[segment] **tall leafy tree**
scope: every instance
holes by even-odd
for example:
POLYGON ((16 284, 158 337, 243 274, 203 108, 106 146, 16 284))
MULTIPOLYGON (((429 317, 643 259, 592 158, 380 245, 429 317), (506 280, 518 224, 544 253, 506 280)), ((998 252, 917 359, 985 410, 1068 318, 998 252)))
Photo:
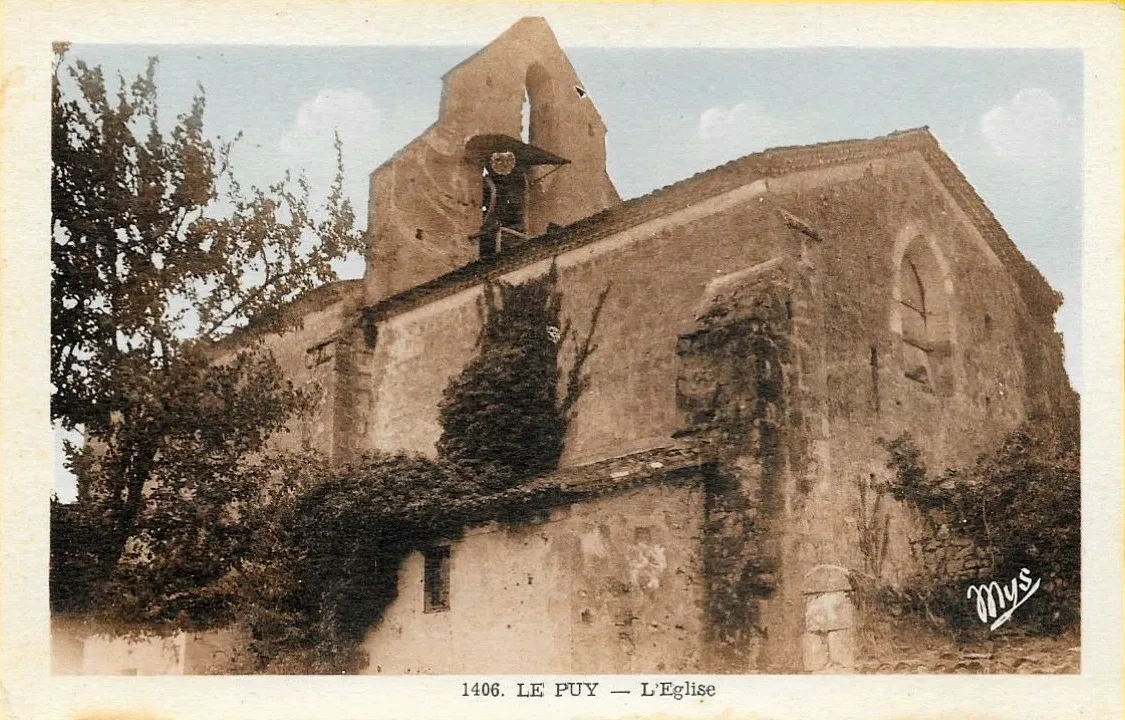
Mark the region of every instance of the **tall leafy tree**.
MULTIPOLYGON (((164 573, 165 587, 178 587, 179 604, 156 610, 154 620, 192 609, 189 590, 222 577, 232 567, 246 501, 267 465, 248 466, 247 458, 259 457, 267 439, 306 404, 303 395, 286 380, 267 351, 250 346, 219 356, 213 342, 243 325, 278 327, 278 307, 335 276, 332 262, 363 248, 352 208, 343 194, 341 148, 337 139, 337 175, 323 204, 314 204, 305 178, 288 176, 264 189, 239 185, 231 169, 231 144, 210 139, 204 130, 205 97, 201 88, 187 109, 167 125, 158 102, 155 58, 130 82, 119 76, 112 90, 101 69, 68 57, 66 46, 58 46, 52 88, 52 271, 51 412, 53 421, 84 434, 86 445, 73 453, 72 466, 79 478, 79 504, 70 510, 55 508, 53 574, 61 573, 79 556, 86 558, 83 578, 104 579, 143 547, 150 568, 164 573)), ((54 575, 52 589, 76 595, 83 590, 54 575)))

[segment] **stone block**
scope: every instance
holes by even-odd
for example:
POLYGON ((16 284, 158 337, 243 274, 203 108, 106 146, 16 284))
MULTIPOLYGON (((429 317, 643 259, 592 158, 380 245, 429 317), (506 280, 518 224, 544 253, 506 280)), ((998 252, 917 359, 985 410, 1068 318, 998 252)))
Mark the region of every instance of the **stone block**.
POLYGON ((805 671, 812 672, 820 671, 828 665, 829 659, 829 650, 826 636, 817 633, 805 632, 802 637, 803 666, 805 671))
POLYGON ((827 565, 821 565, 810 570, 806 575, 802 584, 803 590, 806 594, 815 594, 851 590, 851 584, 846 570, 839 567, 827 565))
POLYGON ((806 631, 815 632, 824 632, 853 628, 855 621, 855 608, 847 592, 838 591, 809 596, 806 603, 806 631))
POLYGON ((833 665, 845 668, 854 668, 856 664, 856 645, 855 630, 850 628, 827 633, 827 643, 829 660, 833 665))

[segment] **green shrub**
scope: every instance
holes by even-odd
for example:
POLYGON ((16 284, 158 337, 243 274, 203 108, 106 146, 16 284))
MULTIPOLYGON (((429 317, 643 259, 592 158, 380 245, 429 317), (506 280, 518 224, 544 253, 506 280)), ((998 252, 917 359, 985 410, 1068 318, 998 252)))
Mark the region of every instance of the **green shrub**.
POLYGON ((70 615, 89 613, 98 607, 102 589, 114 566, 118 547, 108 511, 100 505, 92 502, 64 504, 53 498, 50 507, 50 537, 49 594, 51 611, 70 615))
MULTIPOLYGON (((936 526, 940 517, 952 532, 972 539, 979 548, 990 550, 996 561, 996 579, 1001 582, 1016 576, 1024 567, 1043 582, 1034 599, 1020 607, 1021 625, 1040 632, 1058 632, 1078 622, 1080 614, 1080 435, 1077 419, 1062 419, 1052 423, 1045 420, 1030 422, 1011 433, 996 450, 981 455, 971 466, 950 469, 936 476, 927 473, 920 452, 908 434, 885 444, 896 477, 887 489, 898 500, 908 502, 931 518, 936 526)), ((925 605, 951 613, 963 613, 965 588, 952 583, 926 590, 925 605)))
POLYGON ((372 453, 342 468, 319 483, 280 502, 272 514, 274 520, 260 532, 257 559, 249 565, 244 584, 247 609, 243 621, 251 637, 253 657, 246 672, 352 672, 366 662, 359 645, 397 595, 399 567, 407 554, 436 540, 455 540, 467 526, 521 516, 577 495, 545 481, 504 489, 512 481, 499 470, 499 476, 478 466, 470 470, 447 461, 413 455, 372 453))

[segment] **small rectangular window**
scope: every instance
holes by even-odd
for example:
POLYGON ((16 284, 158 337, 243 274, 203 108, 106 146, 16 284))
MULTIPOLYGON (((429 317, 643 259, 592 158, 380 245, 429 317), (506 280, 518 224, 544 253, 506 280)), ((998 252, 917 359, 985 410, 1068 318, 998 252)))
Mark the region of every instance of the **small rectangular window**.
POLYGON ((450 575, 449 569, 450 563, 450 546, 436 546, 424 550, 424 611, 428 613, 445 611, 450 609, 449 597, 450 575))

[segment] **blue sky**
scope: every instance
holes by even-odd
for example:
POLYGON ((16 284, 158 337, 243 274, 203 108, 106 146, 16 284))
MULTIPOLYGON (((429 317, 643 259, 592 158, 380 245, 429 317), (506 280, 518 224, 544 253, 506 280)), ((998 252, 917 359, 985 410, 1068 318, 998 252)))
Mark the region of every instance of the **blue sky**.
MULTIPOLYGON (((578 47, 567 52, 606 123, 609 172, 623 198, 634 197, 745 154, 769 147, 880 135, 926 124, 972 183, 1022 251, 1066 297, 1056 319, 1064 338, 1071 381, 1081 390, 1080 345, 1082 178, 1082 54, 1075 50, 1012 50, 932 48, 680 49, 578 47)), ((173 46, 75 45, 69 55, 129 77, 141 70, 150 54, 161 58, 157 73, 161 112, 167 119, 186 110, 199 84, 206 90, 208 133, 229 139, 241 130, 233 165, 243 184, 266 184, 288 170, 306 171, 315 188, 324 188, 333 173, 332 132, 337 128, 343 138, 346 186, 360 218, 366 217, 367 174, 436 119, 442 74, 477 48, 443 47, 173 46)), ((73 493, 64 472, 58 469, 56 485, 63 498, 73 493)), ((357 258, 341 268, 346 276, 359 277, 363 268, 357 258)))

